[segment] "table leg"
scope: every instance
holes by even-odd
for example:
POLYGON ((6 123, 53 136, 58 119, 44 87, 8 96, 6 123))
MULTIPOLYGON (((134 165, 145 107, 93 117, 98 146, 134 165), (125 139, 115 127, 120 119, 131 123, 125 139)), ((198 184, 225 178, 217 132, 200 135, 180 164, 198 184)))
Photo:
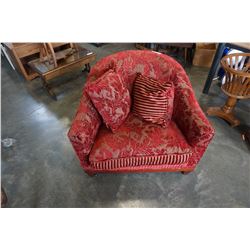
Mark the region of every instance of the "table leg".
POLYGON ((44 87, 50 96, 55 100, 57 100, 57 97, 55 93, 53 92, 51 87, 45 78, 42 77, 42 82, 44 87))
POLYGON ((215 74, 221 58, 223 54, 224 50, 226 46, 225 45, 227 44, 223 43, 219 43, 219 45, 217 49, 213 60, 212 65, 209 72, 206 82, 204 86, 203 91, 204 94, 208 94, 209 90, 213 80, 215 74))
POLYGON ((83 71, 87 71, 89 74, 90 70, 90 64, 88 63, 84 65, 86 66, 85 67, 83 71))

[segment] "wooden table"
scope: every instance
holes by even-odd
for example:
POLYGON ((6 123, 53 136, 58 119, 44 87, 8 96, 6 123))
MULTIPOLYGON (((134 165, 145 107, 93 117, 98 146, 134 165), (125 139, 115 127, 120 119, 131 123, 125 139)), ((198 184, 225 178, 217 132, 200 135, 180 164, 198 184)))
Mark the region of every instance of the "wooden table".
POLYGON ((250 52, 250 43, 219 43, 219 47, 218 45, 212 64, 212 65, 208 74, 208 76, 204 86, 203 91, 204 94, 208 94, 209 90, 213 80, 218 67, 224 51, 226 47, 239 50, 247 53, 250 52))
MULTIPOLYGON (((60 75, 70 72, 75 69, 77 68, 81 68, 85 66, 84 71, 85 69, 88 73, 90 70, 90 63, 95 60, 96 56, 94 53, 86 49, 82 48, 74 52, 73 54, 65 56, 61 51, 55 53, 58 60, 57 67, 55 67, 55 64, 49 60, 45 60, 37 59, 31 61, 27 64, 42 78, 43 85, 49 94, 53 99, 57 100, 57 98, 55 94, 52 89, 51 84, 48 83, 48 81, 60 75)), ((63 53, 67 53, 66 49, 63 53)))
MULTIPOLYGON (((11 60, 11 66, 13 67, 21 73, 25 79, 29 81, 37 77, 39 75, 31 69, 28 64, 29 61, 36 59, 40 57, 40 53, 43 46, 43 43, 2 43, 3 47, 7 54, 9 60, 10 58, 11 60)), ((68 48, 70 47, 70 43, 53 43, 53 47, 58 50, 62 48, 63 49, 68 48)))

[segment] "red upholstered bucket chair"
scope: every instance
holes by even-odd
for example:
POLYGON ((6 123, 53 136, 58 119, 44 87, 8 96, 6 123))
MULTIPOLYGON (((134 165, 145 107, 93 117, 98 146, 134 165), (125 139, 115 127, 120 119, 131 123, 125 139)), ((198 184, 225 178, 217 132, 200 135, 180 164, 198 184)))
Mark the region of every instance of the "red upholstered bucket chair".
POLYGON ((117 53, 106 57, 102 59, 92 68, 85 85, 79 107, 68 134, 70 140, 83 168, 89 175, 93 175, 97 173, 140 172, 169 172, 178 171, 183 173, 187 173, 193 171, 206 149, 214 134, 214 131, 195 98, 193 90, 187 75, 183 69, 175 60, 168 56, 156 52, 131 50, 117 53), (173 114, 170 122, 166 128, 140 119, 131 112, 121 126, 114 133, 104 125, 101 117, 86 92, 86 88, 92 84, 106 72, 113 68, 123 79, 131 95, 133 85, 137 72, 160 81, 171 81, 174 86, 174 93, 173 114))

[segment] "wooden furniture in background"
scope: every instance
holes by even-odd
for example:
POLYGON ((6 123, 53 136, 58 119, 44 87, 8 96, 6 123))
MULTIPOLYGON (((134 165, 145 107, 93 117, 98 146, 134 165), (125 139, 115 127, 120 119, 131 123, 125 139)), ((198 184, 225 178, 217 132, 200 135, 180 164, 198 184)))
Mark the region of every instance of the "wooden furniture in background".
POLYGON ((189 62, 192 63, 193 53, 193 52, 195 45, 194 43, 160 43, 162 44, 156 43, 136 43, 135 46, 137 49, 146 50, 157 51, 161 53, 168 54, 172 55, 171 54, 174 50, 175 54, 181 54, 181 58, 182 56, 184 58, 184 62, 186 65, 188 61, 189 62))
MULTIPOLYGON (((181 53, 181 54, 184 59, 184 63, 187 64, 187 62, 188 62, 192 63, 193 53, 193 49, 195 48, 195 44, 193 43, 167 43, 165 44, 167 47, 167 51, 168 49, 173 50, 173 49, 177 50, 177 53, 181 53)), ((161 52, 160 49, 159 52, 161 52)))
POLYGON ((220 108, 221 107, 211 107, 207 110, 207 114, 217 116, 225 120, 230 123, 232 127, 240 125, 240 120, 236 119, 233 113, 234 108, 238 99, 250 99, 250 53, 237 53, 235 54, 231 54, 223 57, 221 61, 222 66, 225 71, 225 83, 221 87, 222 91, 228 96, 228 98, 224 106, 220 108))
MULTIPOLYGON (((40 53, 44 46, 44 44, 42 43, 3 43, 3 45, 11 60, 17 70, 23 75, 26 80, 31 80, 38 76, 38 74, 31 69, 28 64, 29 61, 36 59, 40 57, 40 53)), ((55 50, 59 50, 67 48, 68 48, 72 45, 69 43, 53 43, 53 47, 55 50)))
POLYGON ((217 47, 215 55, 213 60, 212 65, 210 69, 204 86, 203 91, 204 94, 208 94, 209 90, 215 75, 224 51, 227 47, 231 49, 236 49, 246 53, 249 53, 250 51, 250 43, 219 43, 219 45, 217 47))
POLYGON ((51 84, 50 85, 48 81, 60 75, 70 72, 75 69, 84 67, 85 65, 85 69, 88 73, 90 70, 90 62, 95 61, 95 54, 92 52, 83 48, 78 48, 77 44, 69 44, 69 47, 64 49, 59 50, 55 51, 59 44, 52 43, 48 43, 41 46, 40 57, 29 62, 28 63, 31 69, 35 72, 41 77, 43 85, 51 97, 56 100, 57 98, 55 93, 53 92, 51 84))
POLYGON ((29 60, 39 57, 40 50, 41 46, 41 43, 4 43, 3 45, 7 52, 12 62, 17 70, 23 75, 26 80, 31 80, 38 76, 37 75, 37 74, 30 69, 27 64, 29 60))

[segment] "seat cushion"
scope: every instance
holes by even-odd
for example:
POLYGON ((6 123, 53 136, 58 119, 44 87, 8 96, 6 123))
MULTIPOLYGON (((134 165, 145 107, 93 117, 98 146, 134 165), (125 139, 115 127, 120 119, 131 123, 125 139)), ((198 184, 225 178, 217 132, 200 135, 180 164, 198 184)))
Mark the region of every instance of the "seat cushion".
POLYGON ((113 132, 123 123, 127 116, 130 111, 131 102, 130 95, 129 91, 124 85, 122 78, 116 73, 112 70, 110 70, 105 73, 92 84, 86 87, 86 91, 91 100, 101 116, 102 116, 103 120, 107 127, 111 129, 113 132))
POLYGON ((192 153, 192 149, 187 143, 181 132, 173 121, 170 121, 168 127, 164 128, 159 125, 144 121, 140 119, 132 113, 130 113, 124 123, 119 127, 114 134, 103 125, 100 128, 89 156, 89 159, 91 167, 97 169, 114 169, 132 166, 146 166, 166 164, 169 165, 178 166, 187 164, 188 160, 192 153))
POLYGON ((133 112, 138 116, 147 121, 154 123, 159 124, 166 127, 171 119, 173 110, 174 90, 173 86, 171 82, 164 82, 162 83, 151 78, 138 74, 135 80, 133 90, 133 112))

